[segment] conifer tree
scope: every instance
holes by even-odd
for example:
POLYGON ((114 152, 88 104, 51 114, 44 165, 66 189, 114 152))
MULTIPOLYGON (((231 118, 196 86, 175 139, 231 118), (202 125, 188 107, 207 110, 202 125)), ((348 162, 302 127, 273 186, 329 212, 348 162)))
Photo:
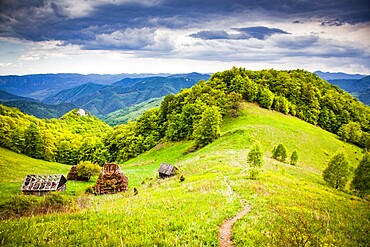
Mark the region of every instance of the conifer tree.
POLYGON ((290 164, 292 165, 296 165, 298 160, 298 153, 295 151, 294 150, 290 158, 290 164))
POLYGON ((287 151, 286 147, 282 144, 280 144, 275 148, 273 150, 273 158, 282 161, 280 162, 285 162, 285 161, 287 157, 287 151))

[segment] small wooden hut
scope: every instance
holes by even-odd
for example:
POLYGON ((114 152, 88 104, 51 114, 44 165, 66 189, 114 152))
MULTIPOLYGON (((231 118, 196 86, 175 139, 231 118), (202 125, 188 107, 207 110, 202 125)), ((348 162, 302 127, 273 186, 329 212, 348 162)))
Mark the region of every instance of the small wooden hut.
POLYGON ((118 164, 112 163, 105 163, 94 188, 96 194, 111 194, 128 190, 128 179, 121 170, 118 164))
POLYGON ((158 170, 159 174, 159 177, 165 179, 163 178, 171 177, 175 175, 178 169, 178 168, 170 164, 163 162, 159 168, 158 170))
POLYGON ((66 185, 67 179, 62 175, 39 175, 29 174, 31 175, 27 175, 22 185, 21 190, 24 194, 45 195, 51 192, 52 191, 65 191, 66 189, 66 185))

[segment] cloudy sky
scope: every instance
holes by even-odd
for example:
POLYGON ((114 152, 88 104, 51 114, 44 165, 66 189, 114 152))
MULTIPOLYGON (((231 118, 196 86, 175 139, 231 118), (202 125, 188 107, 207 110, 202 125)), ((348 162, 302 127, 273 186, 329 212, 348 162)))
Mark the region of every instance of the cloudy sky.
POLYGON ((325 71, 370 74, 370 0, 219 0, 34 0, 0 0, 0 74, 69 73, 150 73, 213 72, 229 69, 233 66, 243 67, 254 70, 267 68, 284 69, 302 68, 311 71, 320 70, 325 71))

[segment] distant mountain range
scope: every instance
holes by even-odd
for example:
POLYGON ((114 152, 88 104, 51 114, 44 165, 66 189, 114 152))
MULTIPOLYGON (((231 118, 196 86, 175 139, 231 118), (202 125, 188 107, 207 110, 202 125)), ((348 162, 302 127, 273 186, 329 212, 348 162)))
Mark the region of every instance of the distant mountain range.
POLYGON ((59 118, 76 107, 72 104, 68 103, 63 103, 54 105, 50 105, 43 103, 31 98, 23 97, 12 94, 2 90, 0 90, 0 103, 9 107, 15 107, 19 109, 23 112, 34 116, 38 118, 59 118))
MULTIPOLYGON (((148 74, 91 75, 71 74, 56 74, 13 76, 0 76, 0 104, 18 108, 22 111, 40 118, 57 118, 74 108, 82 108, 97 116, 113 125, 126 122, 134 118, 145 109, 159 105, 161 98, 169 94, 175 94, 184 88, 189 88, 201 80, 208 80, 210 75, 206 74, 190 73, 188 74, 162 74, 158 75, 148 74)), ((366 104, 370 106, 370 76, 357 74, 333 73, 315 71, 317 75, 322 78, 350 93, 366 104)))
POLYGON ((159 98, 169 94, 175 94, 184 88, 189 88, 201 80, 208 80, 209 75, 205 74, 192 73, 188 74, 178 74, 162 77, 126 78, 109 85, 105 85, 90 83, 84 84, 70 89, 64 90, 43 100, 43 102, 48 104, 69 103, 73 104, 88 111, 94 115, 99 117, 103 117, 118 110, 125 109, 132 106, 154 98, 159 98))
POLYGON ((317 72, 313 72, 321 78, 327 81, 331 80, 344 79, 348 80, 350 79, 357 80, 362 78, 366 76, 367 75, 355 74, 348 74, 340 72, 333 73, 329 72, 315 71, 317 72))
MULTIPOLYGON (((155 76, 152 74, 107 74, 103 75, 95 74, 81 75, 83 74, 35 74, 33 75, 15 76, 17 75, 0 76, 0 89, 13 94, 21 96, 28 97, 40 100, 55 94, 63 90, 68 89, 87 83, 94 83, 106 85, 109 85, 124 78, 137 78, 155 76)), ((170 74, 159 74, 158 76, 167 76, 170 74)))
POLYGON ((336 85, 342 89, 348 92, 357 98, 365 104, 370 105, 370 76, 355 74, 334 73, 326 73, 319 71, 315 72, 318 76, 334 85, 336 85))

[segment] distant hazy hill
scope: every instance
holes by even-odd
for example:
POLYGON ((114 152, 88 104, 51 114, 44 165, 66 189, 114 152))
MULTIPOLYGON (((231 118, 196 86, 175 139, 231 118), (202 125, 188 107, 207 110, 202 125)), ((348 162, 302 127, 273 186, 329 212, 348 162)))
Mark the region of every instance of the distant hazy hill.
POLYGON ((329 82, 333 84, 338 86, 344 90, 350 93, 364 103, 368 105, 370 105, 370 76, 367 76, 357 80, 349 79, 348 80, 344 79, 329 80, 329 82))
POLYGON ((75 106, 69 103, 65 103, 54 105, 50 105, 43 103, 31 98, 23 97, 12 94, 2 90, 0 90, 0 103, 9 107, 15 107, 19 109, 23 112, 36 117, 41 118, 58 118, 62 116, 66 113, 72 110, 75 106))
POLYGON ((9 93, 3 90, 0 90, 0 101, 4 101, 21 100, 32 101, 36 102, 38 101, 32 98, 30 98, 24 97, 9 93))
MULTIPOLYGON (((127 77, 133 78, 153 76, 153 74, 105 74, 107 75, 91 74, 86 75, 78 74, 33 74, 35 75, 14 76, 16 75, 0 76, 0 89, 18 95, 34 98, 40 100, 57 93, 62 90, 72 88, 89 82, 94 83, 108 85, 127 77)), ((158 76, 167 76, 168 74, 162 74, 158 76)))
POLYGON ((97 116, 101 117, 118 110, 124 109, 129 107, 154 98, 159 98, 169 94, 174 94, 185 88, 189 88, 201 80, 208 80, 209 75, 205 74, 192 73, 188 74, 180 74, 164 77, 154 76, 156 77, 136 78, 126 78, 116 82, 109 86, 89 83, 70 89, 62 91, 55 95, 46 98, 43 102, 48 104, 67 103, 71 103, 88 111, 97 116))
POLYGON ((329 72, 315 71, 317 72, 313 72, 321 78, 327 81, 329 80, 344 79, 348 80, 351 79, 357 80, 362 78, 366 76, 367 75, 355 74, 348 74, 340 72, 333 73, 329 72))
POLYGON ((331 73, 319 71, 315 72, 318 76, 334 85, 335 85, 348 92, 357 98, 364 103, 370 106, 370 76, 366 76, 357 74, 332 73, 331 73))

